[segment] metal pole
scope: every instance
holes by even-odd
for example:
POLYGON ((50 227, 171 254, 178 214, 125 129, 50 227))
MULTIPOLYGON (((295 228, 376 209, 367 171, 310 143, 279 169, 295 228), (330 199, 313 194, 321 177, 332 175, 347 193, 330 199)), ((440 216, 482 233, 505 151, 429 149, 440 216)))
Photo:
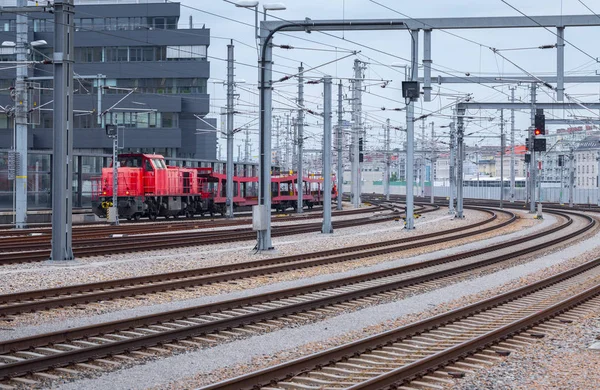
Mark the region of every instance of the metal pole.
POLYGON ((303 96, 304 90, 304 80, 303 73, 304 69, 302 65, 298 69, 299 74, 298 77, 298 101, 297 103, 299 108, 297 112, 297 142, 298 148, 297 159, 297 213, 303 213, 303 195, 304 191, 303 174, 303 145, 304 105, 304 100, 303 96))
POLYGON ((449 198, 449 214, 455 214, 455 206, 454 208, 455 195, 456 177, 455 173, 456 151, 455 139, 456 131, 455 124, 453 121, 450 125, 450 145, 449 178, 449 187, 450 191, 449 198))
MULTIPOLYGON (((510 202, 514 203, 516 195, 515 192, 515 174, 516 176, 515 167, 515 110, 511 108, 511 140, 510 163, 510 187, 511 191, 510 202)), ((516 87, 511 87, 511 103, 515 103, 515 91, 516 87)))
POLYGON ((425 142, 425 118, 423 118, 421 122, 421 140, 420 144, 421 148, 420 171, 420 179, 419 177, 420 185, 420 196, 424 198, 425 196, 425 162, 426 158, 425 147, 426 149, 425 142))
POLYGON ((276 126, 275 125, 276 133, 275 132, 276 140, 276 152, 275 156, 276 160, 275 161, 277 165, 281 168, 281 158, 280 137, 281 132, 280 123, 280 116, 276 116, 275 118, 276 126))
POLYGON ((323 147, 323 218, 322 233, 333 233, 331 217, 332 208, 331 205, 331 191, 332 187, 331 180, 331 168, 332 128, 332 83, 331 76, 324 76, 324 120, 323 124, 324 128, 323 147))
POLYGON ((233 39, 227 47, 227 125, 226 134, 227 150, 226 173, 226 218, 234 218, 234 184, 233 180, 234 172, 233 152, 234 140, 233 128, 234 116, 234 50, 233 39))
POLYGON ((354 73, 352 100, 353 105, 352 114, 353 119, 352 130, 352 155, 353 157, 351 166, 352 172, 352 197, 353 207, 357 208, 361 205, 360 194, 360 172, 359 157, 360 153, 359 149, 360 119, 360 112, 358 106, 359 93, 361 73, 360 60, 355 59, 354 64, 354 73))
POLYGON ((434 122, 431 122, 431 147, 430 170, 430 186, 431 190, 430 199, 430 203, 434 204, 435 200, 434 197, 435 179, 434 175, 435 161, 436 160, 434 151, 435 149, 435 133, 434 122))
POLYGON ((273 249, 271 238, 271 221, 270 217, 271 211, 271 133, 272 111, 272 45, 266 42, 270 35, 270 31, 261 26, 260 33, 260 50, 262 50, 261 62, 259 71, 260 95, 261 110, 260 115, 260 142, 261 146, 260 150, 259 159, 260 172, 259 177, 259 213, 264 224, 258 232, 256 250, 261 251, 273 249))
MULTIPOLYGON (((15 92, 15 103, 16 150, 15 195, 15 228, 21 229, 26 227, 27 219, 27 157, 28 147, 27 143, 28 135, 28 93, 27 84, 25 80, 28 75, 28 66, 25 64, 27 60, 28 22, 28 14, 24 12, 16 14, 16 44, 15 49, 17 64, 16 69, 15 92)), ((27 0, 17 0, 17 7, 23 7, 27 6, 27 0)))
MULTIPOLYGON (((564 183, 563 179, 564 171, 564 156, 563 159, 563 163, 560 167, 560 185, 559 200, 559 204, 562 205, 563 205, 563 195, 564 183)), ((559 161, 560 159, 560 154, 559 156, 559 161)))
POLYGON ((596 159, 598 163, 597 170, 598 168, 597 177, 597 182, 596 180, 597 188, 597 203, 599 207, 600 205, 600 152, 598 152, 598 157, 597 155, 596 159))
POLYGON ((463 175, 464 153, 464 122, 465 108, 458 108, 457 113, 457 144, 458 148, 457 159, 457 212, 456 217, 460 219, 464 218, 463 211, 463 175))
POLYGON ((55 0, 54 5, 54 53, 53 57, 54 69, 54 89, 53 94, 54 104, 53 127, 54 125, 52 200, 52 246, 50 260, 73 260, 72 241, 72 159, 73 147, 72 143, 73 135, 73 59, 74 47, 73 43, 74 31, 74 0, 55 0))
POLYGON ((504 194, 504 164, 505 146, 504 123, 503 109, 501 109, 500 112, 501 123, 500 127, 501 133, 501 153, 500 160, 501 158, 500 171, 500 208, 503 208, 504 194))
POLYGON ((385 134, 385 153, 384 160, 385 165, 384 178, 384 191, 387 201, 391 200, 390 199, 390 119, 388 118, 386 119, 385 134))
POLYGON ((530 165, 529 163, 530 171, 530 213, 536 213, 536 173, 537 169, 536 164, 534 146, 534 129, 536 109, 536 83, 532 83, 531 88, 531 124, 529 132, 529 141, 531 154, 530 165))
POLYGON ((343 190, 343 175, 344 171, 343 160, 343 91, 342 82, 340 81, 338 85, 338 121, 336 142, 337 144, 337 192, 338 190, 337 199, 337 203, 336 210, 342 210, 343 208, 342 200, 343 190))
POLYGON ((245 154, 244 158, 244 162, 249 162, 250 156, 249 145, 250 147, 249 132, 249 128, 246 128, 245 137, 245 143, 244 148, 245 146, 245 150, 244 154, 245 154))
MULTIPOLYGON (((406 222, 405 227, 408 231, 414 229, 414 103, 412 99, 409 99, 406 111, 407 135, 407 150, 406 173, 406 222)), ((418 47, 419 30, 410 30, 411 38, 411 81, 417 81, 418 75, 418 47)))
POLYGON ((112 163, 113 167, 112 171, 113 175, 113 186, 112 197, 112 207, 110 210, 115 214, 110 216, 111 218, 111 224, 116 226, 119 225, 118 200, 118 169, 119 165, 118 158, 118 130, 113 139, 113 148, 112 163))
POLYGON ((574 184, 575 180, 574 169, 574 151, 571 147, 569 156, 570 162, 569 171, 570 169, 569 188, 569 206, 571 209, 574 205, 574 184))
POLYGON ((292 163, 290 161, 290 154, 291 156, 290 149, 290 134, 291 130, 290 125, 290 117, 289 113, 285 114, 286 119, 286 123, 285 156, 285 169, 288 170, 292 167, 292 163))
POLYGON ((431 34, 432 30, 424 30, 424 48, 423 53, 424 57, 423 59, 424 81, 424 85, 423 90, 424 94, 423 97, 425 102, 431 102, 431 89, 432 91, 431 82, 431 66, 432 62, 431 57, 431 34))
POLYGON ((556 89, 557 93, 557 101, 564 101, 564 50, 565 46, 564 39, 564 32, 565 28, 558 26, 557 29, 557 42, 556 46, 557 50, 557 85, 556 89))

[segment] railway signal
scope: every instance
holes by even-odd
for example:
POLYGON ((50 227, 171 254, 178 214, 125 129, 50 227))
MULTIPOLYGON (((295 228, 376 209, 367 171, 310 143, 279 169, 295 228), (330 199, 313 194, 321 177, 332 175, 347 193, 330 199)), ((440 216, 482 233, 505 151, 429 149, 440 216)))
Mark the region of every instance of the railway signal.
POLYGON ((545 116, 542 109, 538 109, 535 116, 534 121, 534 135, 536 136, 545 135, 545 116))

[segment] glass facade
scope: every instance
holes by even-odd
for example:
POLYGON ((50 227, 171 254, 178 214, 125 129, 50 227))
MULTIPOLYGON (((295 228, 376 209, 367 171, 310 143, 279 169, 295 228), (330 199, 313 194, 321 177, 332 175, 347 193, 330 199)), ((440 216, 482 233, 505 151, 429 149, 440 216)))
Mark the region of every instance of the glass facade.
MULTIPOLYGON (((178 21, 177 17, 170 17, 98 17, 94 18, 90 17, 75 18, 75 31, 115 31, 138 30, 152 30, 157 29, 166 30, 173 30, 177 29, 178 21)), ((55 27, 52 19, 33 19, 33 24, 32 28, 34 32, 53 32, 55 27)), ((0 31, 16 31, 16 26, 14 18, 13 20, 0 20, 0 31)))
MULTIPOLYGON (((207 49, 206 45, 188 45, 184 46, 117 46, 95 47, 75 47, 75 63, 113 62, 178 61, 183 61, 206 60, 207 49)), ((33 53, 34 61, 40 61, 52 58, 52 48, 38 48, 33 53)), ((13 54, 4 54, 0 53, 0 60, 6 61, 16 56, 13 54)))

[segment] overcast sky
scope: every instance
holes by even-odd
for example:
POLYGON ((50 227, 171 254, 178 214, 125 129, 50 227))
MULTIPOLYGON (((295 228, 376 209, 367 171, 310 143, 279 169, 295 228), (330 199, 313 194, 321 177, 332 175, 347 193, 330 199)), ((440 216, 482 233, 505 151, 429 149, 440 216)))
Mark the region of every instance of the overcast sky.
MULTIPOLYGON (((405 126, 405 113, 387 110, 404 107, 400 89, 404 74, 402 69, 390 68, 391 64, 406 64, 410 57, 410 36, 405 30, 368 32, 292 33, 285 35, 277 34, 274 43, 292 45, 294 50, 274 49, 274 79, 296 73, 301 61, 309 69, 331 61, 335 62, 308 73, 308 77, 322 77, 323 72, 335 77, 348 78, 353 76, 352 66, 355 58, 368 62, 365 77, 372 80, 391 80, 386 88, 381 88, 382 81, 368 81, 363 106, 368 118, 370 146, 381 145, 383 134, 381 127, 386 118, 390 118, 393 126, 405 126), (361 51, 356 55, 337 61, 352 51, 361 51)), ((436 29, 432 34, 433 76, 476 76, 481 75, 509 78, 525 73, 500 56, 505 57, 526 71, 543 77, 555 74, 557 49, 527 49, 556 43, 556 36, 550 30, 537 29, 451 30, 455 36, 436 29), (489 48, 514 49, 495 53, 489 48)), ((245 114, 236 117, 236 128, 256 118, 257 92, 257 52, 254 37, 254 11, 240 8, 221 0, 182 0, 180 26, 187 26, 190 13, 195 27, 204 25, 211 30, 211 45, 208 51, 211 68, 211 79, 208 87, 214 117, 225 104, 225 87, 221 84, 226 77, 227 44, 234 39, 236 64, 236 79, 247 82, 238 86, 239 99, 237 109, 245 114)), ((269 17, 287 20, 320 19, 350 19, 363 18, 384 19, 405 17, 368 0, 287 0, 285 11, 276 11, 269 17)), ((444 0, 404 1, 376 0, 381 4, 412 18, 453 17, 520 16, 518 12, 500 0, 473 1, 463 0, 448 1, 444 0)), ((567 75, 594 75, 598 67, 595 58, 600 56, 598 45, 599 28, 566 28, 565 68, 567 75)), ((416 116, 437 110, 467 93, 472 93, 476 101, 499 102, 509 101, 510 85, 481 86, 476 84, 434 85, 432 103, 416 103, 416 116)), ((592 14, 583 4, 600 14, 600 3, 590 0, 506 0, 526 15, 557 15, 592 14)), ((468 124, 467 132, 483 136, 498 135, 500 123, 498 111, 470 113, 477 118, 468 124)), ((296 95, 296 79, 274 86, 275 108, 290 108, 296 95)), ((598 101, 599 86, 593 85, 567 85, 567 93, 582 101, 598 101)), ((317 111, 322 107, 322 84, 305 86, 306 107, 317 111)), ((309 147, 319 147, 322 121, 309 114, 307 133, 312 136, 309 147)), ((451 109, 445 109, 441 114, 427 118, 426 123, 435 122, 436 132, 442 135, 448 129, 438 127, 449 125, 451 109)), ((517 130, 529 126, 529 112, 516 112, 517 130)), ((518 100, 529 101, 528 85, 520 85, 515 92, 518 100)), ((469 144, 499 144, 498 139, 488 138, 468 139, 469 144)), ((538 101, 553 101, 554 93, 546 88, 538 93, 538 101)), ((546 117, 568 118, 572 112, 555 111, 546 117)), ((397 146, 403 134, 393 131, 393 141, 397 146)), ((350 119, 349 103, 345 102, 344 119, 350 119)), ((343 79, 344 93, 350 95, 348 81, 343 79)), ((517 140, 525 139, 523 131, 517 133, 517 140)), ((236 136, 236 144, 241 144, 242 134, 236 136)), ((419 59, 422 60, 422 32, 419 59)), ((580 111, 580 115, 593 115, 589 112, 580 111)), ((510 119, 510 113, 505 111, 505 119, 510 119)), ((274 114, 284 115, 284 110, 274 114)), ((334 88, 334 104, 337 96, 334 88)))

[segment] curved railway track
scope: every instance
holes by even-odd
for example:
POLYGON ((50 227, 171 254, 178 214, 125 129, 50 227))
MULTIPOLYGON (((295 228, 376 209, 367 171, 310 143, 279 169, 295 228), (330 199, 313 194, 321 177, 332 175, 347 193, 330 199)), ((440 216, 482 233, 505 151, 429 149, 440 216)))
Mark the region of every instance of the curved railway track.
POLYGON ((527 345, 535 339, 544 337, 546 332, 555 327, 543 324, 555 318, 554 325, 572 321, 573 317, 563 314, 576 307, 587 304, 586 311, 600 309, 600 258, 568 271, 541 281, 477 303, 386 332, 246 375, 201 388, 205 390, 236 390, 267 387, 271 389, 302 389, 343 388, 356 390, 361 389, 397 389, 416 381, 416 385, 453 384, 448 379, 499 360, 499 356, 506 356, 515 348, 527 345))
MULTIPOLYGON (((205 232, 188 232, 164 234, 124 236, 120 237, 73 240, 73 250, 76 257, 82 257, 111 254, 185 247, 189 246, 206 245, 256 239, 256 232, 249 228, 224 230, 205 232)), ((23 243, 13 243, 2 240, 0 244, 0 265, 48 260, 50 253, 50 242, 44 242, 37 243, 28 241, 23 243)), ((396 212, 392 212, 377 216, 338 221, 333 222, 333 228, 341 228, 386 222, 399 218, 401 214, 396 212)), ((322 224, 318 222, 287 226, 275 226, 272 231, 273 237, 315 232, 320 231, 322 224)), ((420 208, 419 213, 425 213, 435 211, 440 206, 427 206, 420 208)))
POLYGON ((423 235, 335 249, 248 262, 188 270, 152 275, 69 286, 42 290, 26 291, 10 294, 0 295, 0 317, 9 315, 100 301, 198 286, 265 275, 371 257, 379 255, 404 251, 416 248, 448 242, 499 229, 516 221, 517 217, 513 213, 498 211, 509 216, 505 221, 492 226, 484 227, 497 219, 497 213, 490 210, 478 208, 477 210, 489 213, 491 218, 461 227, 423 235))
POLYGON ((62 367, 159 345, 171 345, 175 342, 197 344, 198 337, 220 332, 231 334, 239 328, 239 336, 253 330, 262 322, 306 312, 332 309, 338 305, 344 306, 353 301, 370 302, 374 299, 385 297, 391 292, 403 289, 408 290, 433 281, 455 281, 473 271, 540 250, 547 250, 549 239, 553 243, 563 242, 584 233, 595 225, 595 220, 584 215, 555 212, 567 221, 554 228, 519 239, 432 260, 330 281, 194 307, 55 332, 0 342, 0 379, 58 367, 62 367), (573 222, 572 215, 585 221, 582 227, 570 228, 570 232, 561 235, 562 230, 569 228, 573 222), (511 252, 506 253, 505 248, 511 248, 511 252))
MULTIPOLYGON (((252 223, 252 218, 241 217, 236 219, 216 218, 206 219, 178 220, 143 222, 130 222, 116 226, 95 224, 91 226, 87 225, 75 226, 73 230, 73 239, 96 237, 107 237, 114 234, 137 234, 196 229, 248 225, 252 223)), ((50 242, 51 226, 43 228, 12 229, 0 230, 0 236, 3 242, 9 237, 18 237, 33 242, 50 242)), ((302 214, 273 214, 273 220, 279 222, 285 222, 318 218, 322 215, 318 212, 306 212, 302 214)), ((332 211, 332 216, 341 216, 362 214, 380 211, 389 210, 391 207, 376 205, 372 207, 337 211, 332 211)), ((13 242, 19 242, 18 238, 13 242)))

